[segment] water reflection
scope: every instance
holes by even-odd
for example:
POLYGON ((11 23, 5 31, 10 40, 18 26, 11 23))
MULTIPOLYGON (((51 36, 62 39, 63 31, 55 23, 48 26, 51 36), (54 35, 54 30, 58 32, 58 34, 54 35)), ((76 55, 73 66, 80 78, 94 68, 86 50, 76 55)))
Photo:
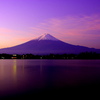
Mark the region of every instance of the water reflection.
POLYGON ((33 91, 37 89, 50 88, 59 88, 72 86, 76 86, 81 85, 86 83, 86 84, 94 82, 100 81, 100 60, 89 61, 81 60, 18 60, 15 59, 11 60, 0 60, 0 96, 6 94, 4 95, 11 93, 18 93, 20 92, 32 90, 33 91))
POLYGON ((16 84, 17 76, 17 65, 16 60, 13 60, 13 73, 14 81, 16 84))
POLYGON ((0 80, 4 79, 3 78, 4 70, 4 65, 2 61, 0 64, 0 80))

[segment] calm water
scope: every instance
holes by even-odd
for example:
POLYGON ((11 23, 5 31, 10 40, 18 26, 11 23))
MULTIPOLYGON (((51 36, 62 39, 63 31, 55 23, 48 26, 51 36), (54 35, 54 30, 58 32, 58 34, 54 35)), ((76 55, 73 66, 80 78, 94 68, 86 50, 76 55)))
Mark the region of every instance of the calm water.
POLYGON ((80 87, 84 87, 83 88, 87 86, 87 87, 94 88, 95 86, 99 86, 100 80, 100 60, 19 60, 13 59, 15 60, 0 60, 0 96, 10 96, 23 94, 31 94, 31 97, 35 93, 41 92, 40 93, 51 91, 51 93, 56 90, 56 91, 60 90, 64 93, 69 92, 66 90, 76 89, 80 87), (64 90, 61 90, 62 89, 64 90))

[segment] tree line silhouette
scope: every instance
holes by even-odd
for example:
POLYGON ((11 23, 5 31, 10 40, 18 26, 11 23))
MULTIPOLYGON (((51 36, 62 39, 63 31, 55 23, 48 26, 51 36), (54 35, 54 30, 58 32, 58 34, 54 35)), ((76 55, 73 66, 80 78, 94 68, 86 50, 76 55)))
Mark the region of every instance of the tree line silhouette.
POLYGON ((41 55, 27 54, 20 54, 22 55, 16 54, 3 54, 5 53, 1 54, 0 55, 0 59, 100 59, 100 53, 92 52, 83 52, 79 54, 55 54, 41 55))

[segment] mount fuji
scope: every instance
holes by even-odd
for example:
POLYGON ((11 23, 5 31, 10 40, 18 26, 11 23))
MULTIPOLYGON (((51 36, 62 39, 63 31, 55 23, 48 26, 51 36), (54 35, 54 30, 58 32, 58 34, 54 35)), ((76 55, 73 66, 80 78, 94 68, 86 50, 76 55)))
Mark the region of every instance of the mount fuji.
POLYGON ((13 54, 52 54, 50 53, 55 54, 63 54, 65 53, 70 54, 74 53, 72 54, 78 54, 82 52, 93 52, 100 53, 100 49, 89 48, 87 47, 82 46, 78 46, 66 43, 56 38, 49 34, 44 34, 39 37, 34 39, 22 44, 15 46, 7 48, 0 49, 0 53, 13 54))

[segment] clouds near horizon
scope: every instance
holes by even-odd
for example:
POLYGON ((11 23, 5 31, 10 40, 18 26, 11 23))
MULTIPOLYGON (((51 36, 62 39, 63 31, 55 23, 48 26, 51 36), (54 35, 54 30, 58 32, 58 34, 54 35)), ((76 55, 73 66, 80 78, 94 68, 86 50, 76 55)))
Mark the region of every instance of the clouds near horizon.
MULTIPOLYGON (((0 28, 0 34, 2 37, 0 38, 3 42, 7 44, 8 41, 10 45, 6 45, 4 46, 6 47, 15 45, 26 42, 27 41, 45 33, 48 33, 65 42, 70 43, 76 45, 80 45, 89 47, 100 48, 99 42, 100 36, 100 15, 98 15, 100 14, 96 15, 86 16, 88 15, 80 16, 68 16, 61 18, 53 18, 49 19, 44 22, 40 23, 36 26, 28 28, 30 29, 26 31, 23 30, 23 31, 11 29, 5 28, 0 28), (8 40, 12 40, 13 41, 10 41, 8 40)), ((3 45, 1 42, 1 47, 3 47, 3 45)))
POLYGON ((100 14, 96 15, 86 16, 88 15, 80 16, 69 16, 61 18, 53 18, 49 19, 44 22, 39 24, 38 26, 34 27, 31 28, 33 33, 38 33, 36 34, 45 33, 49 33, 57 37, 66 42, 67 42, 78 45, 82 45, 90 47, 93 47, 100 48, 98 41, 100 38, 100 15, 98 15, 100 14), (93 45, 93 41, 97 41, 97 45, 95 42, 93 45), (87 41, 87 43, 84 42, 87 41))
POLYGON ((41 35, 45 33, 48 33, 65 42, 76 45, 80 45, 89 47, 100 48, 99 41, 100 43, 100 0, 54 0, 0 0, 0 40, 1 40, 0 44, 0 48, 1 48, 17 45, 23 43, 41 35))

